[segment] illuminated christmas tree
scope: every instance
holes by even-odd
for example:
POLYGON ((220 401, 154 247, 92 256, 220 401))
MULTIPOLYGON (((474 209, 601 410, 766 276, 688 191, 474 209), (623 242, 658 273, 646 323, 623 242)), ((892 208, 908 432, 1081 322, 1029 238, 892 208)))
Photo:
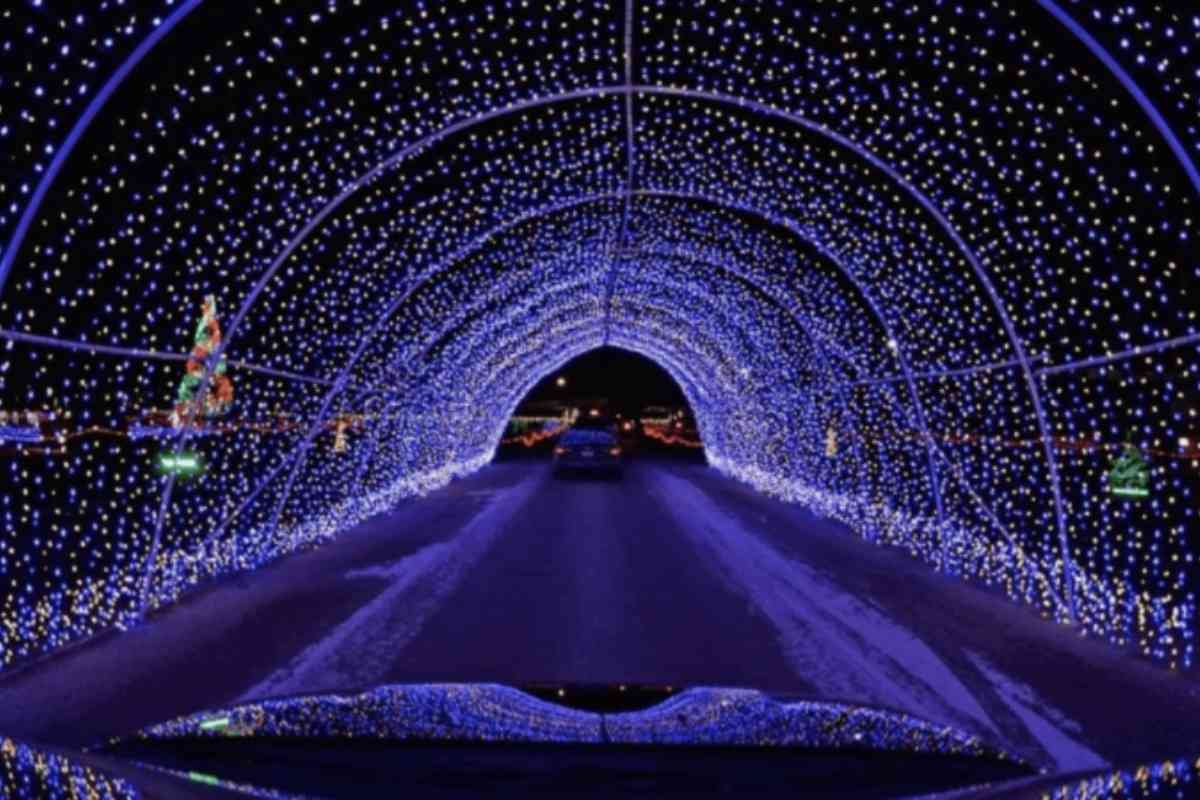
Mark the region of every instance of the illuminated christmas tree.
POLYGON ((1143 498, 1149 496, 1149 482, 1150 476, 1149 467, 1141 452, 1133 445, 1132 441, 1127 441, 1120 457, 1115 461, 1108 474, 1110 490, 1116 496, 1127 498, 1143 498))
POLYGON ((186 419, 190 418, 219 416, 227 412, 233 401, 233 384, 226 374, 227 365, 223 355, 214 367, 205 396, 199 399, 196 394, 203 382, 205 369, 212 354, 221 344, 221 332, 217 312, 215 295, 206 295, 202 304, 202 315, 195 332, 192 351, 186 363, 186 372, 178 387, 176 404, 170 419, 174 427, 181 427, 186 419))

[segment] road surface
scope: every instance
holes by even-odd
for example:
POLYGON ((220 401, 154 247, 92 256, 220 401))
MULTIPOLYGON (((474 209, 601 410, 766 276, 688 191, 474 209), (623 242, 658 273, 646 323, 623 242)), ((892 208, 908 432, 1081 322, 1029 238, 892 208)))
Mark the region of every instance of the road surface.
POLYGON ((129 633, 107 635, 0 678, 0 733, 63 746, 90 743, 180 714, 250 698, 418 681, 492 681, 513 684, 574 683, 749 686, 781 693, 882 705, 961 727, 1047 768, 1079 769, 1200 753, 1200 684, 1044 620, 990 591, 933 573, 901 552, 871 545, 793 505, 773 501, 700 465, 666 461, 634 461, 623 481, 555 480, 544 462, 500 463, 361 525, 328 546, 285 559, 261 571, 204 588, 129 633))

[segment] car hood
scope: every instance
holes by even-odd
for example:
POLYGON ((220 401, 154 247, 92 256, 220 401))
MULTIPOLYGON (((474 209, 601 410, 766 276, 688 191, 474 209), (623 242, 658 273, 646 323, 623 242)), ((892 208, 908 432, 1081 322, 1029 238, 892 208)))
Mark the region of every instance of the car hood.
MULTIPOLYGON (((905 797, 928 795, 979 798, 1042 796, 1058 787, 1087 792, 1120 785, 1156 789, 1190 778, 1191 762, 1181 761, 1110 774, 1046 776, 976 736, 894 710, 770 695, 740 688, 598 687, 511 687, 492 684, 387 685, 363 691, 263 699, 178 717, 79 753, 44 752, 4 739, 0 757, 9 775, 25 775, 29 797, 71 796, 81 786, 101 797, 304 797, 391 796, 399 783, 440 796, 520 796, 540 792, 594 796, 637 794, 646 796, 744 793, 792 795, 803 785, 806 796, 905 797), (51 786, 47 778, 74 776, 51 786)), ((1155 798, 1150 792, 1111 795, 1155 798)))

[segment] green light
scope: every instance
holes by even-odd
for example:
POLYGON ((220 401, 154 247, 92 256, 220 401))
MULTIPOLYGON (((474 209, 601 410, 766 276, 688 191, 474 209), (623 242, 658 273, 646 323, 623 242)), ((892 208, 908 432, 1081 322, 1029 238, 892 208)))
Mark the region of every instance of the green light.
POLYGON ((194 452, 187 452, 175 453, 165 452, 158 455, 158 467, 160 472, 183 476, 194 475, 203 470, 203 462, 199 454, 194 452))
POLYGON ((203 730, 214 730, 223 728, 229 725, 230 721, 230 717, 223 717, 219 718, 213 718, 200 723, 200 728, 203 730))
POLYGON ((193 772, 189 771, 186 776, 192 781, 214 786, 220 786, 220 780, 216 777, 205 773, 193 772))
POLYGON ((1118 497, 1134 499, 1147 498, 1150 494, 1150 467, 1145 457, 1133 443, 1131 434, 1124 447, 1122 454, 1113 464, 1108 474, 1108 479, 1111 493, 1118 497))
POLYGON ((188 456, 182 455, 178 456, 164 455, 161 460, 164 467, 175 469, 196 469, 199 465, 198 459, 193 456, 188 456))

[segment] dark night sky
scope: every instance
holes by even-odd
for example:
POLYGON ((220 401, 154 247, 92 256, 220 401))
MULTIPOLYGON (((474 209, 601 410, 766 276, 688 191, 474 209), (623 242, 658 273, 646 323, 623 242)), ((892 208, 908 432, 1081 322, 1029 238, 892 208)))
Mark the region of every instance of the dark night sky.
POLYGON ((543 378, 526 397, 526 401, 539 401, 585 397, 607 397, 615 411, 635 413, 647 405, 687 406, 681 388, 668 373, 653 361, 632 352, 612 347, 602 347, 579 356, 560 369, 543 378), (567 378, 567 386, 563 388, 556 387, 556 379, 561 376, 567 378))

